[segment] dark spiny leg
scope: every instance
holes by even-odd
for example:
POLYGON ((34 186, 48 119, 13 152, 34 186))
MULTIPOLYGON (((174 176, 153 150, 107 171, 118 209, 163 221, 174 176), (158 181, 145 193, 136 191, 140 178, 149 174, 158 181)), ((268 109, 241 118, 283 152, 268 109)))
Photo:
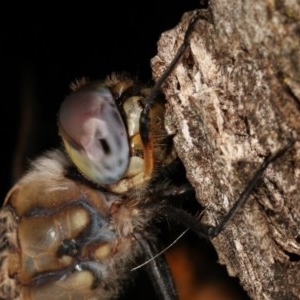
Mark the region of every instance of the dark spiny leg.
POLYGON ((160 92, 162 85, 171 73, 178 62, 180 60, 189 44, 189 39, 192 32, 195 24, 201 19, 207 20, 211 18, 204 13, 206 11, 200 10, 191 20, 185 33, 184 40, 180 47, 179 47, 175 56, 171 62, 156 82, 149 95, 145 100, 145 105, 141 114, 140 121, 140 128, 141 138, 144 145, 149 142, 150 134, 149 125, 150 127, 150 119, 149 112, 152 105, 155 99, 160 92))
MULTIPOLYGON (((149 275, 155 289, 155 290, 160 298, 166 300, 174 300, 178 299, 178 297, 171 273, 168 265, 164 257, 165 256, 159 256, 150 261, 147 265, 147 272, 149 275)), ((157 250, 153 248, 147 240, 140 238, 138 238, 139 243, 143 249, 143 251, 146 255, 146 258, 149 259, 153 258, 158 252, 157 250)))
POLYGON ((160 209, 160 213, 166 217, 166 218, 184 226, 188 228, 195 233, 201 238, 209 239, 210 238, 209 233, 210 230, 214 228, 213 226, 209 226, 201 223, 200 220, 199 220, 192 215, 185 211, 185 210, 171 206, 167 206, 160 209))
POLYGON ((200 237, 210 239, 218 235, 222 231, 235 215, 237 212, 246 201, 262 176, 269 164, 273 162, 286 153, 294 144, 294 140, 292 140, 283 148, 278 151, 274 154, 266 158, 254 175, 247 186, 228 213, 226 214, 217 226, 210 226, 203 224, 198 220, 186 212, 180 209, 173 207, 165 207, 159 211, 170 219, 182 224, 189 228, 194 232, 200 237))
POLYGON ((286 153, 288 149, 292 147, 295 141, 291 140, 286 146, 278 151, 272 155, 268 156, 260 166, 258 170, 255 173, 253 177, 250 181, 233 206, 227 214, 223 218, 217 226, 209 229, 208 234, 210 237, 214 237, 218 235, 226 226, 231 220, 244 203, 245 203, 261 178, 264 172, 269 165, 269 164, 273 162, 286 153))

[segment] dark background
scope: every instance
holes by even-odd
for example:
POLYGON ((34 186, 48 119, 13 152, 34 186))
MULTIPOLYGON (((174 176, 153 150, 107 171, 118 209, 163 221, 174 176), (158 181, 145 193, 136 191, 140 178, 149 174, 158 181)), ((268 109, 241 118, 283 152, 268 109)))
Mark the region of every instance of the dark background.
POLYGON ((29 160, 49 149, 58 146, 60 142, 57 135, 56 116, 60 103, 69 92, 69 83, 75 79, 85 76, 91 79, 101 79, 114 71, 126 71, 138 77, 147 82, 151 79, 150 60, 156 53, 157 40, 162 32, 172 28, 178 23, 183 13, 199 7, 199 0, 163 0, 159 4, 154 2, 148 3, 144 1, 108 1, 91 4, 79 3, 74 2, 65 8, 46 2, 41 3, 42 7, 36 4, 30 8, 27 4, 23 7, 16 3, 11 3, 12 7, 2 9, 1 46, 2 96, 0 103, 1 115, 1 146, 0 191, 2 200, 8 190, 24 170, 20 168, 24 160, 26 169, 29 160), (26 134, 26 127, 31 130, 26 134))

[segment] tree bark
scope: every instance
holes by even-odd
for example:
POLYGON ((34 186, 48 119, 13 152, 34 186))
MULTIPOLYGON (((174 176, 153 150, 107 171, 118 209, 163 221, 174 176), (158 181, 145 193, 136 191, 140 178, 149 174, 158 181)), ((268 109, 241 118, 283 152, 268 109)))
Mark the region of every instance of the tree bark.
MULTIPOLYGON (((270 1, 264 0, 240 0, 236 1, 212 0, 206 13, 211 14, 211 20, 198 20, 189 41, 189 46, 183 57, 165 83, 163 89, 167 99, 166 126, 170 133, 175 134, 174 141, 176 149, 186 168, 189 180, 196 190, 198 201, 206 208, 202 221, 215 226, 233 204, 245 187, 266 156, 285 146, 291 138, 296 140, 294 146, 266 170, 262 179, 245 204, 221 234, 212 240, 221 264, 225 264, 230 275, 238 277, 242 285, 252 299, 300 299, 300 202, 298 190, 300 179, 300 2, 296 0, 270 1)), ((158 55, 152 59, 154 79, 158 78, 174 56, 183 39, 185 31, 191 18, 196 12, 190 12, 185 14, 176 28, 162 34, 158 47, 158 55)))

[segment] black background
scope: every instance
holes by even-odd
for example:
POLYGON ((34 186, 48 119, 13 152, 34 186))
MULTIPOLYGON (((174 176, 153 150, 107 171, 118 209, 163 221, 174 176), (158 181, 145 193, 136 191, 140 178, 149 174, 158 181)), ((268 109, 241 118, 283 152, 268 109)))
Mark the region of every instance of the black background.
POLYGON ((179 21, 183 13, 199 7, 199 2, 195 0, 164 0, 159 3, 140 1, 109 1, 93 3, 63 3, 59 4, 43 2, 30 7, 26 4, 11 3, 11 7, 2 9, 1 42, 1 48, 2 98, 0 102, 1 120, 1 154, 0 191, 2 200, 14 181, 12 174, 15 153, 20 153, 18 138, 20 131, 29 121, 33 122, 30 133, 28 137, 21 132, 27 143, 26 162, 47 150, 58 146, 60 142, 57 135, 56 116, 60 103, 69 92, 69 83, 75 79, 85 76, 91 79, 101 79, 114 71, 126 71, 146 81, 151 80, 150 60, 156 53, 157 40, 162 32, 175 26, 179 21), (20 120, 25 114, 25 109, 32 114, 25 123, 20 120))

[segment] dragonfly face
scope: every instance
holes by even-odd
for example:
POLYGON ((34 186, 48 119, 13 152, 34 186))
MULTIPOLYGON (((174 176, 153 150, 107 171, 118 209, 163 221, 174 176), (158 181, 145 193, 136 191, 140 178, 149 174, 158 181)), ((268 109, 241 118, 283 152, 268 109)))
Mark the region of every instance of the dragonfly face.
POLYGON ((139 117, 149 90, 127 77, 115 75, 103 82, 87 83, 75 86, 75 91, 63 102, 59 114, 59 130, 66 151, 56 150, 45 154, 33 163, 31 169, 12 189, 8 194, 1 212, 1 257, 2 271, 0 296, 5 299, 110 299, 118 294, 121 279, 129 275, 135 257, 141 253, 136 237, 145 231, 156 210, 163 204, 163 200, 153 202, 153 196, 149 189, 161 169, 172 163, 174 157, 169 138, 164 129, 163 123, 164 103, 161 98, 156 100, 151 109, 150 141, 146 145, 141 141, 139 129, 139 117), (144 209, 148 202, 148 208, 144 209))

